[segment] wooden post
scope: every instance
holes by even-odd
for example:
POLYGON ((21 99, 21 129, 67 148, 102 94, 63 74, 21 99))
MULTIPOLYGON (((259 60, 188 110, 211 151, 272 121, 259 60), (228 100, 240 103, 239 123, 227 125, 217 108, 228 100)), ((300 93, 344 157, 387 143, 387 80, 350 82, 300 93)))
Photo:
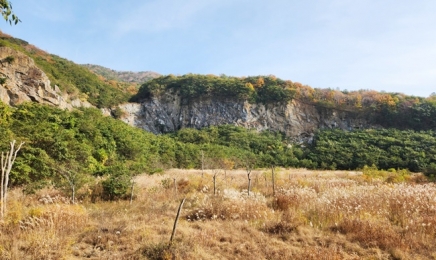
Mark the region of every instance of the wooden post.
POLYGON ((213 182, 214 196, 216 195, 216 174, 214 174, 213 177, 213 182))
POLYGON ((135 181, 132 179, 131 191, 130 198, 130 204, 132 204, 133 198, 133 194, 135 181))
POLYGON ((248 196, 250 196, 251 181, 250 174, 251 174, 251 170, 249 170, 247 174, 248 178, 248 196))
POLYGON ((272 182, 273 196, 275 196, 275 179, 274 174, 275 176, 274 171, 274 166, 271 166, 272 172, 272 182))
POLYGON ((177 225, 181 210, 186 198, 183 198, 179 206, 175 220, 173 227, 173 228, 169 244, 169 246, 171 246, 173 239, 174 239, 177 225))
POLYGON ((177 190, 176 178, 173 178, 174 184, 174 189, 176 195, 178 191, 177 190))
POLYGON ((205 151, 201 150, 201 165, 202 179, 204 176, 204 152, 205 151))

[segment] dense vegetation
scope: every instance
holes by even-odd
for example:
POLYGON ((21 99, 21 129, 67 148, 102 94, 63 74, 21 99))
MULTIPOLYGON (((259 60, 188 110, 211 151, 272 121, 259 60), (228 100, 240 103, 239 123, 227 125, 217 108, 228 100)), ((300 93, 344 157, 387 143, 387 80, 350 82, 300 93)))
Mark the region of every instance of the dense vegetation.
MULTIPOLYGON (((124 77, 131 78, 130 74, 115 76, 100 66, 90 66, 107 76, 94 74, 85 67, 57 56, 49 54, 22 40, 0 33, 0 46, 8 46, 29 55, 46 74, 54 85, 73 96, 86 100, 98 107, 110 107, 128 100, 137 101, 161 95, 167 91, 176 91, 181 97, 187 101, 201 97, 223 98, 229 100, 246 100, 254 103, 285 103, 294 99, 317 106, 320 109, 335 109, 357 113, 384 127, 393 127, 401 129, 426 130, 433 130, 436 126, 436 94, 426 98, 410 96, 399 93, 388 93, 365 90, 354 91, 326 89, 315 89, 297 82, 277 78, 271 75, 267 76, 238 77, 190 74, 179 76, 170 75, 158 77, 146 82, 138 89, 137 82, 130 83, 118 81, 124 77)), ((145 73, 145 79, 149 79, 145 73)))
POLYGON ((384 129, 378 130, 371 129, 346 132, 341 130, 319 131, 316 135, 307 157, 317 163, 318 167, 325 169, 362 169, 365 165, 369 166, 374 165, 380 169, 408 169, 415 172, 422 171, 430 173, 436 173, 436 133, 433 131, 421 131, 389 129, 384 129))
MULTIPOLYGON (((129 89, 130 85, 107 81, 93 73, 86 68, 70 61, 55 55, 49 54, 22 40, 0 33, 0 46, 9 47, 24 53, 33 59, 38 67, 43 70, 51 81, 52 86, 57 85, 61 90, 66 92, 74 97, 75 96, 88 101, 92 104, 98 107, 110 107, 118 104, 127 101, 132 93, 129 89)), ((133 92, 137 92, 135 87, 133 92)))
POLYGON ((182 76, 176 76, 172 75, 164 76, 154 79, 143 84, 140 88, 138 94, 131 99, 137 101, 153 96, 157 96, 171 89, 179 92, 182 97, 189 100, 201 97, 206 97, 210 96, 244 100, 248 100, 252 102, 268 103, 275 102, 287 102, 293 99, 294 92, 291 81, 284 81, 273 76, 263 77, 249 77, 245 78, 229 77, 224 75, 220 76, 187 74, 182 76))
POLYGON ((111 199, 121 196, 126 192, 131 177, 142 172, 152 173, 167 168, 220 168, 218 169, 268 167, 272 165, 286 167, 297 167, 331 169, 357 169, 373 165, 381 169, 407 169, 411 171, 426 171, 431 174, 436 171, 436 135, 433 131, 417 132, 411 130, 403 131, 391 129, 385 130, 366 130, 347 132, 336 130, 318 132, 312 144, 306 147, 290 143, 280 133, 264 132, 260 133, 242 128, 228 125, 206 128, 201 130, 184 129, 172 134, 157 136, 139 129, 131 127, 124 123, 109 117, 103 117, 98 109, 83 109, 70 112, 55 108, 32 103, 25 103, 15 108, 0 104, 0 131, 3 138, 0 143, 0 150, 5 151, 10 140, 26 141, 17 159, 11 176, 13 185, 24 185, 28 191, 52 184, 69 189, 65 179, 73 179, 78 187, 88 182, 92 177, 104 175, 107 179, 108 191, 114 192, 115 188, 122 189, 115 194, 105 194, 111 199))
MULTIPOLYGON (((50 184, 66 186, 65 179, 74 179, 77 186, 81 186, 93 176, 106 176, 106 184, 112 192, 108 197, 112 199, 123 193, 131 176, 143 171, 151 173, 167 168, 232 168, 280 166, 285 167, 302 167, 314 169, 360 169, 368 165, 387 170, 391 168, 425 172, 429 174, 436 174, 436 139, 434 131, 436 127, 436 94, 426 98, 409 96, 399 93, 382 93, 367 90, 353 91, 325 89, 314 89, 296 82, 282 80, 272 76, 237 77, 189 74, 181 76, 170 75, 158 77, 144 83, 130 100, 136 101, 159 96, 168 91, 179 94, 187 102, 203 97, 210 97, 267 104, 286 103, 294 99, 314 105, 321 111, 334 108, 361 116, 388 129, 382 130, 360 130, 349 132, 335 130, 319 131, 310 145, 294 144, 279 133, 268 132, 258 133, 254 131, 232 126, 214 126, 200 130, 186 129, 166 135, 156 136, 102 115, 98 109, 82 109, 70 112, 35 104, 23 104, 13 109, 0 103, 0 131, 3 137, 0 146, 1 151, 6 150, 9 141, 15 139, 26 142, 14 167, 12 179, 14 185, 25 185, 29 191, 50 184)), ((98 107, 109 107, 125 101, 137 90, 136 86, 104 78, 91 72, 86 68, 54 55, 46 53, 22 40, 0 34, 0 46, 8 46, 29 55, 48 76, 52 82, 71 95, 87 100, 98 107)))
POLYGON ((261 151, 260 145, 280 144, 281 137, 273 135, 260 135, 258 139, 251 141, 247 140, 247 145, 257 142, 259 146, 251 149, 247 146, 239 147, 227 145, 232 142, 232 138, 240 138, 244 136, 255 139, 256 134, 240 128, 226 127, 213 128, 209 131, 217 131, 217 136, 208 143, 204 142, 189 142, 188 136, 191 130, 195 135, 197 130, 187 129, 173 136, 158 136, 130 126, 122 122, 109 117, 104 117, 98 109, 83 109, 70 112, 34 103, 25 103, 15 108, 0 104, 0 130, 2 137, 0 151, 6 151, 8 142, 13 139, 26 142, 17 158, 11 177, 13 185, 25 185, 29 191, 50 184, 69 187, 65 182, 65 177, 72 179, 77 183, 77 187, 86 183, 89 178, 95 176, 106 176, 111 181, 123 180, 124 184, 132 176, 141 172, 153 172, 172 167, 187 168, 199 167, 202 163, 206 167, 222 167, 214 163, 227 158, 242 167, 244 162, 264 166, 268 163, 260 159, 266 156, 261 151), (228 141, 220 143, 218 136, 223 139, 228 137, 228 141))
POLYGON ((139 91, 131 100, 137 102, 152 97, 157 97, 169 91, 179 94, 181 98, 187 101, 202 97, 222 98, 228 100, 247 100, 253 103, 285 103, 295 99, 305 103, 314 104, 319 110, 334 109, 350 112, 365 118, 374 123, 386 127, 392 127, 401 129, 428 130, 436 129, 436 94, 426 98, 405 95, 400 93, 387 93, 368 90, 350 91, 342 91, 330 89, 315 89, 297 82, 285 81, 272 76, 236 77, 188 74, 181 76, 168 75, 153 79, 145 83, 140 87, 139 91))

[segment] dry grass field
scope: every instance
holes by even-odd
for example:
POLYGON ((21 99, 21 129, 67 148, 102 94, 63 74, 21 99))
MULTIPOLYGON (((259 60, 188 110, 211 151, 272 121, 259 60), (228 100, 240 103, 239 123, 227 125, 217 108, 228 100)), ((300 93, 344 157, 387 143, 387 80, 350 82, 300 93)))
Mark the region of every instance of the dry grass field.
POLYGON ((170 170, 158 175, 143 175, 137 176, 133 204, 127 200, 112 202, 92 201, 91 189, 81 190, 81 201, 74 206, 56 190, 45 189, 33 195, 25 195, 18 189, 12 191, 9 198, 8 215, 0 224, 0 259, 7 259, 306 259, 436 259, 436 185, 417 175, 399 179, 394 176, 370 176, 357 172, 331 171, 312 171, 292 169, 277 169, 275 176, 275 195, 273 195, 270 169, 252 171, 250 197, 247 193, 247 175, 244 170, 222 171, 176 170, 170 170), (181 213, 173 243, 168 246, 178 206, 182 198, 186 198, 181 213), (213 177, 216 173, 216 195, 213 194, 213 177))

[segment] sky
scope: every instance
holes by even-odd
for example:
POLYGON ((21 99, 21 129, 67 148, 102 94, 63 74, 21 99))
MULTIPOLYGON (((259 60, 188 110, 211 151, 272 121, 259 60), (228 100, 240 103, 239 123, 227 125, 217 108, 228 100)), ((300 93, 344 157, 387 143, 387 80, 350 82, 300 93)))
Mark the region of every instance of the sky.
POLYGON ((187 73, 238 76, 274 75, 284 80, 289 80, 316 88, 327 88, 345 90, 367 89, 427 97, 436 90, 436 1, 432 0, 206 0, 74 0, 10 0, 13 10, 22 22, 14 26, 1 22, 0 28, 3 32, 24 40, 48 52, 80 64, 90 63, 121 71, 152 71, 162 74, 182 75, 187 73))

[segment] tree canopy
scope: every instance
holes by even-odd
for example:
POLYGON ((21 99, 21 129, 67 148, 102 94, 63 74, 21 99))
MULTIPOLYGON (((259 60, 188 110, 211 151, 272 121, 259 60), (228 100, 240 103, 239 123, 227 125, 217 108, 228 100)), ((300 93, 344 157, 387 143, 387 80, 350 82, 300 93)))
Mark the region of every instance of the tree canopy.
POLYGON ((178 76, 171 75, 159 77, 145 83, 141 86, 138 92, 131 100, 138 101, 154 96, 158 96, 168 91, 178 91, 182 98, 189 100, 202 97, 208 97, 229 98, 239 100, 248 100, 249 102, 266 103, 288 102, 293 99, 295 91, 291 81, 284 81, 273 76, 259 76, 242 78, 225 76, 187 74, 188 75, 178 76))

